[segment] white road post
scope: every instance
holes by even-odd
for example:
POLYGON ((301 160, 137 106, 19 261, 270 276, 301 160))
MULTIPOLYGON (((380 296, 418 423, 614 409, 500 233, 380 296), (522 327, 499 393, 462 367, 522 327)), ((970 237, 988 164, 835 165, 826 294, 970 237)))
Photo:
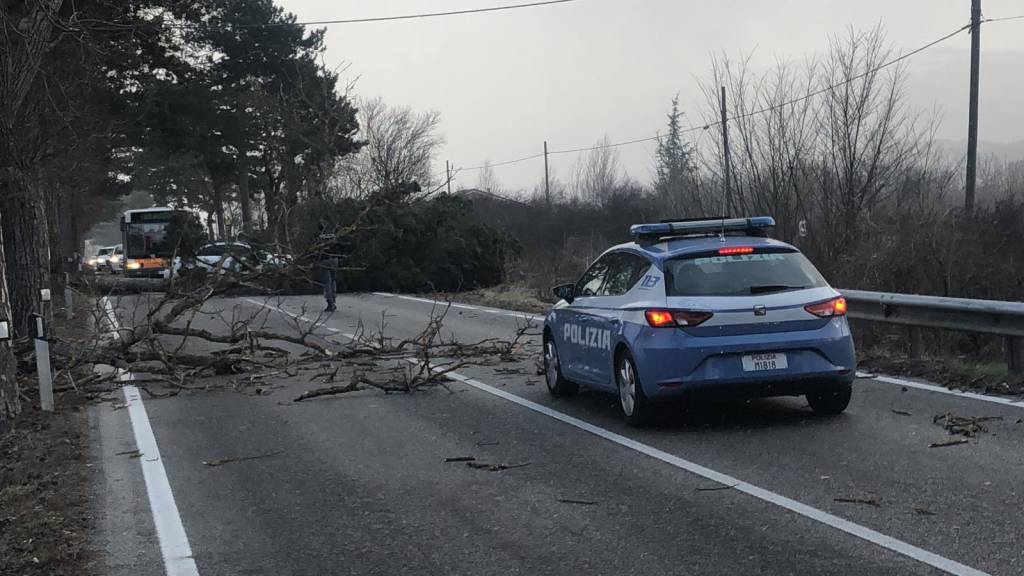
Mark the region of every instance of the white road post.
MULTIPOLYGON (((50 351, 46 333, 46 324, 44 314, 34 315, 36 332, 34 341, 38 376, 39 380, 40 400, 42 410, 49 412, 54 412, 53 386, 50 359, 50 351)), ((45 315, 45 308, 49 303, 51 299, 50 289, 42 289, 41 294, 42 307, 45 315)))
POLYGON ((74 317, 74 299, 73 290, 70 283, 70 274, 65 273, 64 292, 64 299, 66 320, 72 321, 74 317))

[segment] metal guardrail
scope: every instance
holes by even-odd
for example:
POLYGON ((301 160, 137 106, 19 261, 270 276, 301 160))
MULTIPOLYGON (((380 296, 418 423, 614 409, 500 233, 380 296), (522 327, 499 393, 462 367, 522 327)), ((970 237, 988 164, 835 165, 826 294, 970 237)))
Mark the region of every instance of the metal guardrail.
POLYGON ((839 290, 848 301, 848 317, 855 319, 901 325, 909 327, 911 357, 920 357, 924 350, 922 328, 946 329, 995 335, 1004 337, 1007 364, 1011 373, 1024 374, 1024 303, 863 291, 839 290))

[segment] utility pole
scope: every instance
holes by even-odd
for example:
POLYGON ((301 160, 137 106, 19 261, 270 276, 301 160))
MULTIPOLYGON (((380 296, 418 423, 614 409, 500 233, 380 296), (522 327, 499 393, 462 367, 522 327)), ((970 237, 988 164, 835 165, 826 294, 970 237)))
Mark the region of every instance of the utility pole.
POLYGON ((447 188, 447 192, 450 197, 451 193, 451 187, 452 175, 450 162, 446 160, 446 173, 447 177, 446 180, 447 188))
POLYGON ((971 19, 971 60, 968 142, 966 174, 965 202, 964 206, 966 215, 970 217, 973 212, 975 198, 978 133, 978 110, 979 86, 981 11, 981 0, 972 0, 971 19))
POLYGON ((545 178, 545 199, 547 207, 550 209, 551 205, 549 176, 548 149, 547 141, 544 141, 544 156, 545 178))
POLYGON ((724 177, 726 204, 726 216, 733 216, 733 203, 731 185, 731 163, 728 133, 728 122, 726 104, 726 89, 724 85, 721 88, 721 120, 724 157, 724 177))

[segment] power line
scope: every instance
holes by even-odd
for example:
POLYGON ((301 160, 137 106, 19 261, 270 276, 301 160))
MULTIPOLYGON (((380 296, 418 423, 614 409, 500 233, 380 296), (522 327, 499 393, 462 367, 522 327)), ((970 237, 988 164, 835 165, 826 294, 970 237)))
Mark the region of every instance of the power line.
MULTIPOLYGON (((729 117, 726 121, 734 121, 744 119, 796 104, 835 90, 843 86, 869 76, 929 49, 969 29, 970 23, 924 45, 881 64, 876 67, 839 82, 827 86, 788 101, 768 106, 735 116, 729 117)), ((635 144, 660 140, 663 136, 659 134, 654 136, 613 143, 569 149, 548 151, 550 155, 586 152, 600 149, 615 148, 635 144)), ((715 121, 681 130, 680 134, 702 131, 721 125, 721 121, 715 121)), ((536 154, 529 157, 489 164, 492 167, 510 165, 542 157, 544 154, 536 154)), ((478 170, 487 166, 486 164, 478 167, 459 169, 467 171, 478 170)), ((1024 17, 1024 16, 995 19, 990 21, 1010 20, 1024 17)))
POLYGON ((995 22, 1015 20, 1024 19, 1024 15, 1019 15, 1017 16, 981 19, 981 23, 995 22))
POLYGON ((319 26, 345 24, 366 23, 431 18, 484 13, 545 6, 573 2, 578 0, 548 0, 528 3, 492 7, 439 12, 410 14, 393 16, 346 19, 338 19, 314 21, 290 22, 277 22, 234 25, 235 28, 262 28, 288 26, 319 26))

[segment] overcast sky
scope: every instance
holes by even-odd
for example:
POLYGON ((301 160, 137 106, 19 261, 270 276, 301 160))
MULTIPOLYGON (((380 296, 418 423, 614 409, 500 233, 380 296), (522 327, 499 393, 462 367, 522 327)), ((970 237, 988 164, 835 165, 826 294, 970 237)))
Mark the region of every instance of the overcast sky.
MULTIPOLYGON (((446 159, 463 168, 518 158, 541 152, 545 138, 553 150, 589 146, 606 134, 614 142, 651 136, 662 129, 671 96, 679 92, 682 108, 697 124, 702 100, 696 81, 708 76, 710 55, 724 51, 731 55, 752 53, 759 69, 777 60, 797 61, 825 50, 829 36, 852 27, 866 29, 882 23, 896 48, 908 52, 969 22, 970 0, 579 0, 565 4, 492 13, 392 22, 329 26, 326 57, 329 65, 349 63, 348 78, 358 78, 355 94, 441 112, 447 145, 438 160, 441 172, 446 159)), ((980 139, 1002 143, 1024 139, 1024 20, 988 24, 983 28, 980 139)), ((965 139, 970 38, 964 33, 909 60, 908 95, 913 106, 943 112, 939 138, 965 139)), ((372 17, 515 4, 521 0, 275 0, 302 20, 372 17)), ((495 169, 505 188, 531 188, 543 175, 542 159, 495 169)), ((620 147, 624 166, 632 177, 647 182, 651 172, 653 144, 620 147)), ((1024 15, 1022 0, 983 0, 986 18, 1024 15)), ((553 157, 553 170, 562 178, 568 177, 576 155, 553 157)), ((465 172, 458 181, 473 186, 477 175, 465 172)))

